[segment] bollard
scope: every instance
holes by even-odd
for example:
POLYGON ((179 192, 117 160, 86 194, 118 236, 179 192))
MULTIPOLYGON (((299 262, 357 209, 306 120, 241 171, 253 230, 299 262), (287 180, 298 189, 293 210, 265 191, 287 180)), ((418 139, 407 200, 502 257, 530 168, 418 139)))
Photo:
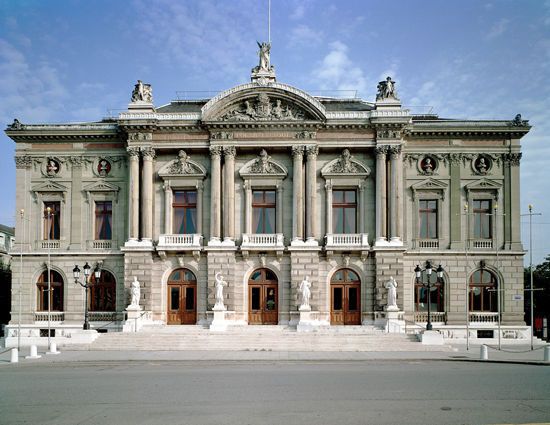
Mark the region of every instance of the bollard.
POLYGON ((55 342, 51 342, 50 344, 50 348, 48 352, 45 353, 49 355, 52 354, 60 354, 60 351, 57 350, 57 347, 55 342))
POLYGON ((30 348, 30 355, 25 357, 27 359, 36 359, 41 358, 41 356, 37 354, 37 346, 35 345, 31 345, 30 348))
POLYGON ((546 362, 550 362, 550 345, 546 345, 544 348, 544 361, 546 362))
POLYGON ((480 348, 480 360, 488 360, 488 349, 486 345, 481 345, 480 348))
POLYGON ((11 352, 11 356, 10 363, 18 363, 18 349, 16 348, 12 348, 11 352))

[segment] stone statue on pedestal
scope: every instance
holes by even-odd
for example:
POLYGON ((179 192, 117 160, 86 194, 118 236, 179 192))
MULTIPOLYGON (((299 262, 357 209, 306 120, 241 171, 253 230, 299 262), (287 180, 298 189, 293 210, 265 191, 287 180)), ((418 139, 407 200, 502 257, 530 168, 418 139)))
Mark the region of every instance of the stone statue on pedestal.
POLYGON ((397 100, 397 94, 395 88, 395 82, 388 76, 385 81, 379 82, 377 87, 378 91, 376 98, 377 101, 392 98, 397 100))
POLYGON ((138 306, 139 308, 140 294, 140 283, 134 275, 134 279, 131 283, 131 301, 130 306, 138 306))
POLYGON ((153 103, 152 93, 152 89, 150 84, 143 84, 141 80, 138 80, 137 84, 136 84, 132 93, 131 101, 132 103, 139 102, 153 103))
POLYGON ((388 291, 387 300, 387 310, 391 310, 389 309, 395 310, 398 308, 397 305, 397 287, 398 285, 395 279, 391 275, 390 280, 389 280, 385 283, 385 287, 388 291))
POLYGON ((221 310, 225 310, 223 291, 223 287, 227 286, 227 282, 224 281, 221 272, 217 272, 215 276, 215 285, 216 291, 215 296, 216 302, 214 308, 215 309, 221 310))
POLYGON ((310 291, 311 286, 311 282, 309 282, 308 277, 309 276, 305 276, 303 281, 300 283, 299 288, 300 291, 302 296, 302 302, 299 308, 300 311, 305 310, 309 310, 311 309, 310 305, 311 289, 310 291))

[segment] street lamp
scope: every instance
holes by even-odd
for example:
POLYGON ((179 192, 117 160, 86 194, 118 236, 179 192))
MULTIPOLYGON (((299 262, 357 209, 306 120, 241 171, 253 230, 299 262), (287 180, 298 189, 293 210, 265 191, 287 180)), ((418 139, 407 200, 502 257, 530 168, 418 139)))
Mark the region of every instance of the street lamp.
MULTIPOLYGON (((81 286, 85 289, 85 313, 83 329, 88 330, 90 329, 88 309, 88 290, 91 286, 91 282, 89 280, 91 267, 87 261, 83 267, 85 279, 84 277, 84 284, 79 280, 80 276, 80 268, 76 264, 73 270, 73 274, 75 282, 75 284, 79 284, 81 286)), ((98 282, 101 276, 101 269, 98 263, 94 270, 94 274, 96 282, 98 282)))
POLYGON ((416 275, 416 283, 421 285, 427 287, 428 291, 428 313, 426 329, 428 331, 432 330, 431 315, 431 287, 438 283, 440 283, 442 280, 444 270, 440 264, 436 270, 436 282, 432 283, 430 280, 432 273, 432 266, 430 261, 426 261, 426 265, 423 271, 418 264, 414 270, 416 275), (425 284, 422 280, 422 272, 426 271, 427 281, 425 284))

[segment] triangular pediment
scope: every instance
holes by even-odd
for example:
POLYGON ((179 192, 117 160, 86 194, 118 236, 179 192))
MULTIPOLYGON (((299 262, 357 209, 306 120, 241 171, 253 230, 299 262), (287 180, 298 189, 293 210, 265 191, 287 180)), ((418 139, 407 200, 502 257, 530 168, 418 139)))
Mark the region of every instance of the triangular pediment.
POLYGON ((413 193, 413 199, 415 199, 418 192, 430 192, 439 194, 443 200, 445 196, 445 192, 448 187, 448 183, 444 181, 430 178, 418 182, 411 185, 411 189, 413 193))
POLYGON ((367 177, 370 175, 371 171, 369 167, 354 158, 350 153, 348 149, 345 149, 339 157, 331 161, 324 166, 321 171, 321 175, 326 178, 331 178, 339 176, 344 176, 367 177))
POLYGON ((32 191, 37 193, 48 192, 64 192, 69 191, 67 187, 59 183, 57 183, 51 180, 46 181, 46 182, 35 185, 31 188, 32 191))
POLYGON ((239 86, 221 93, 209 101, 202 109, 203 121, 208 122, 221 122, 232 123, 249 122, 253 123, 262 122, 288 122, 325 121, 325 108, 319 101, 301 90, 281 83, 271 83, 266 86, 251 83, 239 86))
POLYGON ((200 164, 190 159, 190 157, 182 150, 180 150, 177 158, 169 162, 162 166, 158 173, 160 177, 191 177, 204 178, 207 173, 206 169, 200 164))
POLYGON ((251 160, 244 164, 239 171, 239 173, 243 179, 263 177, 285 178, 287 176, 288 172, 285 166, 277 162, 272 160, 265 150, 262 150, 258 156, 258 157, 251 160))
POLYGON ((82 189, 86 192, 118 192, 120 189, 120 187, 105 181, 99 181, 91 184, 82 189))
POLYGON ((489 179, 484 178, 472 182, 466 185, 465 188, 467 191, 476 190, 498 190, 502 187, 502 183, 489 179))

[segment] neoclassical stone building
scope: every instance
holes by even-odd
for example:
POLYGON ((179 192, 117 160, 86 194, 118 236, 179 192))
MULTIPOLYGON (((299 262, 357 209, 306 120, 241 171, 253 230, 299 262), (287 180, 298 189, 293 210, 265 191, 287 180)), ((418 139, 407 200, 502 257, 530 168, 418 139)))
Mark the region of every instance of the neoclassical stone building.
POLYGON ((18 311, 18 291, 13 292, 11 331, 15 330, 19 314, 26 333, 35 335, 44 328, 50 307, 52 327, 62 336, 83 325, 85 291, 72 279, 75 265, 101 267, 101 278, 92 277, 88 303, 92 328, 120 329, 125 320, 131 282, 135 276, 141 284, 140 305, 147 320, 169 325, 206 324, 212 319, 215 274, 220 272, 228 284, 223 293, 229 321, 234 324, 297 324, 300 298, 297 288, 306 275, 311 282, 311 305, 314 318, 327 326, 383 324, 387 301, 386 283, 392 275, 397 282, 397 303, 401 328, 416 330, 427 321, 428 289, 415 280, 415 266, 425 269, 428 260, 433 266, 430 294, 432 323, 449 338, 465 338, 467 316, 471 339, 495 331, 500 313, 503 338, 518 338, 529 334, 523 319, 523 249, 520 236, 519 188, 520 140, 531 128, 519 115, 513 120, 476 120, 444 119, 434 115, 415 115, 402 107, 391 78, 379 83, 376 101, 316 97, 276 80, 274 71, 265 55, 252 72, 251 82, 228 89, 209 99, 174 101, 161 107, 153 105, 151 86, 138 81, 127 110, 115 119, 83 124, 23 124, 16 120, 5 131, 16 143, 17 209, 25 212, 16 225, 17 243, 12 254, 23 253, 23 275, 14 269, 13 286, 22 285, 22 310, 18 311), (443 277, 435 282, 435 267, 442 265, 443 277), (52 291, 48 292, 48 256, 52 291))

